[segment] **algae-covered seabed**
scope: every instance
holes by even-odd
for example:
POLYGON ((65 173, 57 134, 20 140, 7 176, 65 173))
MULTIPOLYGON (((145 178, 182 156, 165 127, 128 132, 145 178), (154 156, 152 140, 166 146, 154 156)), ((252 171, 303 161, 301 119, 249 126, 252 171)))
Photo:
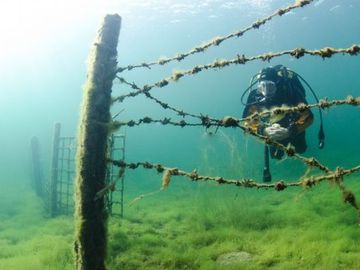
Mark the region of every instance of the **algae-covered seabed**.
MULTIPOLYGON (((190 183, 181 178, 174 178, 167 190, 144 198, 131 206, 126 204, 125 219, 111 218, 109 224, 109 238, 108 269, 359 269, 360 233, 356 211, 349 206, 342 203, 339 189, 326 183, 307 191, 296 190, 281 192, 257 190, 245 190, 232 187, 222 187, 207 183, 190 183), (252 260, 232 265, 220 266, 216 263, 217 256, 232 251, 245 251, 251 254, 252 260)), ((37 269, 73 269, 73 217, 62 217, 51 219, 43 218, 43 206, 28 187, 6 188, 1 189, 0 201, 2 206, 0 210, 0 269, 37 269)), ((144 177, 153 178, 153 182, 142 189, 144 193, 154 190, 161 177, 151 173, 145 173, 144 177)), ((139 187, 133 186, 126 195, 127 203, 137 196, 139 187)), ((355 178, 348 177, 346 183, 354 192, 359 193, 355 178)), ((129 172, 128 179, 133 176, 129 172)))

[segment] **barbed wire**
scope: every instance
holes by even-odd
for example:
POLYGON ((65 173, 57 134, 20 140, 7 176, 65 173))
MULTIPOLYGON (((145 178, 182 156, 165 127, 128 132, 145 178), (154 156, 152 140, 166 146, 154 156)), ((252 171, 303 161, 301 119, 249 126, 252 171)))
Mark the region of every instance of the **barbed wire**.
MULTIPOLYGON (((252 179, 247 178, 235 179, 228 179, 218 176, 199 175, 196 170, 188 172, 176 168, 172 168, 159 164, 153 164, 146 162, 126 163, 125 161, 108 159, 110 163, 121 168, 136 169, 140 167, 147 169, 154 169, 159 173, 163 173, 163 180, 162 189, 168 187, 171 176, 183 176, 193 181, 212 181, 217 183, 249 188, 270 188, 280 191, 290 187, 300 187, 309 188, 324 181, 330 181, 336 184, 341 190, 344 202, 352 205, 358 212, 360 218, 360 207, 353 193, 345 187, 343 179, 348 175, 360 171, 360 165, 349 169, 337 168, 332 170, 313 157, 307 158, 295 152, 295 148, 290 144, 286 146, 264 135, 259 134, 242 123, 248 121, 259 121, 263 117, 271 117, 289 113, 300 112, 314 108, 326 109, 338 105, 347 105, 360 106, 360 97, 349 96, 342 100, 330 100, 324 99, 314 104, 301 104, 291 107, 284 106, 258 112, 244 118, 237 118, 230 116, 226 116, 222 119, 211 118, 207 115, 188 113, 172 106, 152 96, 149 92, 154 88, 162 88, 187 76, 195 75, 206 70, 214 69, 218 70, 231 65, 244 64, 256 60, 269 61, 276 57, 288 55, 298 59, 306 55, 329 58, 336 54, 358 55, 360 51, 360 44, 355 44, 348 48, 336 48, 326 47, 315 50, 310 50, 303 48, 297 48, 273 53, 271 52, 249 57, 238 54, 234 59, 218 59, 208 64, 196 65, 189 70, 175 71, 170 76, 151 84, 146 84, 141 87, 134 83, 129 82, 120 76, 116 76, 119 81, 131 87, 134 91, 130 93, 114 97, 112 102, 122 102, 127 98, 143 94, 148 98, 159 104, 162 108, 172 110, 182 117, 190 117, 201 120, 197 123, 191 123, 183 119, 179 121, 174 121, 170 118, 156 119, 146 116, 137 120, 132 120, 125 122, 115 121, 111 124, 118 127, 126 125, 130 127, 153 123, 165 125, 170 125, 183 127, 190 126, 203 126, 207 128, 214 126, 219 127, 229 127, 238 128, 255 137, 265 144, 281 150, 289 157, 302 161, 309 168, 318 168, 323 174, 316 176, 304 177, 292 182, 281 180, 271 183, 259 183, 252 179)), ((201 46, 196 47, 186 53, 180 53, 170 58, 161 58, 156 61, 118 68, 115 73, 120 73, 124 71, 142 67, 150 68, 155 65, 164 65, 173 61, 181 61, 190 56, 204 51, 213 46, 217 46, 228 39, 241 36, 249 30, 258 28, 276 16, 280 16, 296 8, 302 7, 314 1, 312 0, 298 0, 293 4, 253 23, 251 26, 225 36, 215 38, 201 46)), ((112 189, 112 185, 107 191, 112 189)))
MULTIPOLYGON (((253 131, 249 128, 241 125, 236 121, 236 119, 229 116, 225 116, 223 120, 219 120, 218 126, 227 127, 236 127, 242 129, 246 133, 251 135, 259 139, 263 143, 272 146, 285 152, 287 156, 295 158, 301 161, 307 165, 312 167, 316 167, 321 170, 327 173, 331 171, 331 170, 314 158, 308 158, 304 157, 297 153, 295 151, 294 147, 290 144, 286 146, 272 139, 268 136, 262 135, 253 131)), ((160 123, 164 125, 169 124, 182 127, 189 126, 203 126, 203 123, 195 123, 193 124, 187 123, 183 120, 176 122, 171 122, 169 118, 165 118, 162 120, 153 120, 149 117, 144 117, 137 122, 133 121, 128 121, 128 126, 132 126, 139 125, 142 123, 160 123)))
POLYGON ((265 110, 260 112, 256 112, 245 118, 238 119, 239 122, 248 121, 258 120, 263 117, 272 117, 278 115, 293 113, 299 112, 303 112, 306 110, 314 108, 328 109, 334 106, 344 105, 359 106, 360 104, 360 97, 349 96, 345 99, 339 100, 334 100, 322 99, 317 103, 311 104, 307 104, 301 103, 296 106, 289 106, 275 107, 269 110, 265 110))
MULTIPOLYGON (((183 117, 188 116, 195 118, 199 118, 197 115, 189 113, 184 112, 183 110, 179 110, 160 100, 151 95, 149 92, 146 92, 144 93, 146 97, 154 101, 158 104, 165 109, 168 109, 173 111, 177 113, 178 115, 183 117)), ((123 78, 119 78, 121 83, 128 85, 134 89, 141 89, 137 87, 134 83, 131 83, 127 81, 123 78)))
MULTIPOLYGON (((154 88, 162 88, 168 85, 169 83, 177 81, 186 76, 194 75, 205 70, 214 69, 220 69, 226 67, 230 65, 239 64, 245 64, 252 61, 259 60, 265 61, 269 61, 274 58, 286 55, 292 56, 298 59, 306 55, 317 56, 324 58, 329 58, 336 54, 348 54, 352 56, 359 54, 360 50, 360 44, 355 44, 348 48, 335 48, 325 47, 321 49, 314 50, 310 50, 302 48, 296 48, 292 50, 288 50, 272 53, 268 53, 257 55, 258 56, 247 57, 244 55, 239 55, 235 58, 228 60, 224 59, 220 60, 215 60, 213 63, 201 65, 197 65, 190 69, 183 71, 175 71, 172 75, 150 85, 147 84, 142 87, 140 87, 134 83, 127 82, 128 85, 136 91, 113 98, 113 102, 123 102, 126 98, 130 97, 134 97, 140 94, 144 94, 149 92, 154 88)), ((125 83, 127 81, 124 78, 117 76, 116 77, 121 83, 125 83)))
POLYGON ((209 116, 199 115, 201 116, 183 113, 186 115, 194 116, 200 119, 202 123, 188 123, 184 120, 176 122, 171 120, 171 118, 166 118, 158 120, 155 120, 147 116, 142 118, 137 121, 131 120, 127 122, 114 121, 114 126, 119 127, 126 125, 130 127, 137 126, 142 124, 159 123, 163 125, 170 125, 183 127, 188 126, 203 126, 207 128, 212 127, 210 126, 240 128, 245 132, 259 139, 263 143, 270 145, 285 152, 289 157, 293 157, 312 167, 316 167, 322 171, 328 173, 332 172, 329 168, 322 164, 316 158, 307 158, 295 152, 295 150, 291 145, 285 146, 267 136, 259 134, 247 127, 240 124, 241 122, 245 121, 258 119, 265 115, 274 115, 290 113, 299 111, 301 112, 311 108, 318 107, 323 109, 341 105, 349 105, 356 106, 360 105, 360 97, 355 98, 350 95, 347 99, 339 100, 328 100, 324 99, 319 101, 319 103, 311 104, 299 104, 298 106, 290 107, 275 107, 274 109, 253 114, 248 117, 239 119, 229 116, 225 116, 222 120, 207 117, 209 116))
MULTIPOLYGON (((268 136, 260 134, 245 126, 241 125, 239 120, 230 116, 226 116, 221 120, 217 120, 217 127, 228 127, 239 128, 244 131, 244 132, 253 136, 260 140, 263 143, 274 147, 281 150, 285 153, 290 157, 297 159, 301 161, 308 166, 315 167, 327 173, 332 172, 329 168, 322 164, 316 159, 312 157, 311 158, 307 158, 295 152, 294 147, 290 144, 286 146, 272 139, 268 136)), ((174 122, 169 118, 165 118, 161 120, 154 120, 149 117, 145 117, 137 121, 132 120, 128 122, 124 122, 114 121, 114 123, 117 127, 124 125, 124 123, 130 127, 136 126, 141 124, 160 123, 164 125, 168 125, 169 124, 182 127, 189 126, 206 126, 202 123, 187 123, 184 119, 178 122, 174 122)), ((341 104, 347 104, 345 103, 338 103, 341 104)))
POLYGON ((272 183, 259 183, 254 180, 249 178, 233 179, 228 179, 218 176, 199 175, 196 169, 191 172, 184 171, 178 168, 167 167, 161 164, 154 164, 147 162, 128 163, 123 160, 116 160, 108 159, 107 161, 120 168, 136 169, 142 167, 145 169, 150 169, 155 170, 159 173, 165 173, 163 179, 166 178, 166 187, 169 185, 171 176, 182 176, 187 178, 191 181, 212 181, 221 184, 233 185, 246 188, 255 188, 259 189, 263 188, 267 189, 272 188, 279 192, 289 187, 306 187, 310 188, 324 181, 333 181, 338 185, 342 192, 344 202, 352 205, 355 209, 360 210, 359 206, 354 195, 350 190, 346 189, 343 183, 343 177, 354 173, 360 171, 360 164, 350 169, 345 169, 337 167, 335 171, 330 171, 325 175, 306 177, 294 182, 289 182, 282 180, 272 183))
MULTIPOLYGON (((257 120, 262 117, 267 116, 271 117, 275 115, 287 114, 288 113, 300 112, 317 107, 323 109, 327 109, 333 106, 338 105, 351 105, 356 106, 360 105, 360 97, 354 97, 349 95, 346 99, 339 100, 335 100, 321 99, 318 103, 312 104, 306 104, 302 103, 296 106, 288 107, 290 106, 275 107, 270 110, 265 110, 260 112, 256 112, 249 116, 244 118, 237 119, 238 122, 250 121, 257 120)), ((220 120, 212 118, 207 115, 201 114, 197 115, 192 113, 185 112, 184 110, 175 108, 167 103, 160 100, 151 95, 149 92, 144 93, 146 97, 154 101, 158 104, 164 109, 168 109, 176 113, 182 117, 188 117, 195 118, 201 120, 203 126, 207 128, 214 126, 219 126, 220 120)), ((147 124, 152 122, 152 118, 150 122, 146 121, 140 121, 141 119, 137 121, 122 122, 118 123, 120 127, 126 125, 130 122, 130 126, 134 126, 139 125, 143 123, 147 124)), ((168 122, 165 118, 162 120, 157 120, 157 122, 165 125, 168 124, 172 124, 172 121, 168 122)), ((126 80, 122 79, 122 83, 132 86, 132 83, 127 82, 126 80)), ((187 122, 182 122, 181 125, 176 124, 176 126, 187 126, 187 122)))
POLYGON ((256 112, 245 118, 238 118, 230 116, 226 116, 222 119, 211 118, 207 115, 200 114, 198 115, 179 110, 151 96, 147 92, 147 94, 164 108, 173 110, 179 115, 183 117, 187 116, 198 119, 202 122, 198 123, 189 123, 184 120, 177 121, 171 121, 171 118, 156 119, 146 116, 138 120, 120 121, 113 121, 117 127, 126 126, 132 127, 144 124, 159 123, 163 125, 170 125, 183 127, 190 126, 202 126, 206 128, 209 128, 213 126, 220 127, 239 127, 240 123, 242 122, 258 120, 263 117, 270 117, 292 113, 300 112, 317 107, 323 109, 328 109, 334 106, 347 105, 356 106, 360 106, 360 97, 355 97, 349 96, 345 99, 339 100, 333 100, 321 99, 318 103, 308 104, 300 103, 299 105, 290 107, 289 106, 275 107, 269 110, 265 110, 260 112, 256 112))
POLYGON ((130 71, 137 68, 150 68, 155 65, 164 65, 170 62, 177 61, 181 61, 190 56, 205 51, 211 47, 218 46, 223 42, 229 39, 243 36, 247 32, 252 29, 257 29, 277 16, 281 16, 293 10, 308 5, 315 0, 296 0, 295 3, 284 8, 281 8, 277 10, 272 14, 262 19, 260 19, 254 22, 249 26, 245 28, 221 37, 216 37, 202 45, 196 47, 185 53, 179 53, 173 57, 164 57, 159 59, 159 60, 146 63, 124 66, 126 67, 119 67, 116 71, 116 73, 120 73, 126 70, 130 71))

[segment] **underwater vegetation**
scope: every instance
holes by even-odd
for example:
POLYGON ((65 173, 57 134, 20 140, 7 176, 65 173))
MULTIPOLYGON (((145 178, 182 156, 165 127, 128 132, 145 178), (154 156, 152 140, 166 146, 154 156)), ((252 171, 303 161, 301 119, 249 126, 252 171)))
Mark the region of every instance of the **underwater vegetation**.
POLYGON ((27 269, 31 270, 46 269, 50 270, 73 269, 73 222, 71 217, 59 217, 55 219, 50 219, 45 217, 45 212, 43 202, 27 187, 20 187, 12 186, 11 188, 5 187, 1 188, 0 209, 0 269, 27 269))
POLYGON ((346 205, 339 205, 337 201, 341 195, 337 189, 325 185, 314 190, 283 193, 236 190, 227 188, 198 184, 187 184, 180 183, 173 188, 154 197, 149 197, 128 209, 128 215, 123 221, 110 223, 110 241, 109 262, 114 269, 267 269, 356 269, 360 266, 356 258, 360 248, 356 244, 360 236, 357 214, 346 205), (218 258, 222 255, 233 252, 247 252, 251 259, 232 264, 219 265, 218 258), (122 240, 123 245, 111 246, 117 236, 122 240), (201 190, 195 195, 194 188, 201 190))
MULTIPOLYGON (((229 187, 222 187, 201 183, 190 183, 186 181, 174 181, 165 191, 147 197, 130 206, 126 204, 124 220, 114 217, 109 219, 107 269, 283 269, 358 269, 360 265, 358 258, 360 234, 357 213, 347 205, 338 203, 341 195, 336 187, 321 185, 312 190, 283 192, 233 189, 229 187), (226 264, 220 264, 219 257, 232 252, 245 253, 249 255, 245 261, 226 264)), ((26 187, 17 189, 18 197, 10 196, 14 190, 1 190, 1 204, 0 247, 0 269, 74 269, 73 238, 74 225, 72 216, 62 216, 52 219, 45 218, 39 199, 26 187)), ((355 185, 356 179, 349 178, 348 184, 356 192, 360 191, 355 185)), ((134 188, 128 195, 128 201, 138 195, 134 188)))

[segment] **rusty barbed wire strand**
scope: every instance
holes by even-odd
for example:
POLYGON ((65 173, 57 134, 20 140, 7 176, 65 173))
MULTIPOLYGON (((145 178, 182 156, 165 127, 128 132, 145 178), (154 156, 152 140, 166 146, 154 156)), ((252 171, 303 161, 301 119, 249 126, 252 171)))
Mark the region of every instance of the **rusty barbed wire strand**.
MULTIPOLYGON (((168 85, 169 83, 174 82, 179 80, 185 76, 194 75, 204 70, 213 69, 218 69, 223 68, 230 65, 237 64, 245 64, 252 61, 259 60, 265 61, 269 61, 273 58, 288 55, 292 56, 298 59, 306 55, 317 56, 324 58, 329 58, 336 54, 348 54, 352 56, 360 53, 360 44, 355 44, 348 48, 335 48, 325 47, 321 49, 315 50, 309 50, 302 48, 298 48, 291 50, 287 50, 274 53, 268 53, 257 55, 258 56, 247 57, 244 55, 239 55, 235 58, 228 60, 224 59, 220 60, 215 60, 213 63, 201 65, 197 65, 190 69, 183 71, 175 71, 172 75, 150 85, 147 84, 142 87, 140 87, 134 83, 130 84, 132 88, 136 91, 113 98, 113 102, 123 102, 126 98, 130 97, 134 97, 140 94, 144 94, 149 92, 154 88, 162 88, 168 85)), ((120 82, 126 82, 124 78, 117 76, 120 82)))
POLYGON ((128 168, 133 170, 142 167, 145 169, 154 169, 159 173, 163 173, 162 187, 161 190, 168 187, 171 176, 182 176, 187 178, 191 181, 212 181, 221 184, 233 185, 246 188, 255 188, 259 189, 263 188, 268 189, 272 188, 279 192, 289 187, 297 187, 310 188, 324 181, 330 181, 336 183, 342 193, 342 198, 344 203, 349 203, 358 213, 360 220, 360 207, 353 192, 345 187, 343 182, 344 176, 350 175, 356 172, 360 171, 360 165, 354 167, 350 169, 345 169, 337 167, 335 171, 330 171, 325 175, 307 177, 294 182, 288 182, 284 180, 279 180, 271 184, 259 183, 254 180, 249 178, 233 179, 229 179, 219 176, 213 176, 199 175, 196 170, 189 172, 184 171, 174 167, 170 168, 160 164, 154 164, 147 162, 126 163, 124 160, 115 160, 109 159, 106 161, 122 169, 128 168), (164 178, 167 181, 164 183, 164 178))
POLYGON ((218 176, 213 176, 199 175, 196 170, 189 172, 184 171, 177 168, 173 168, 167 167, 161 164, 153 164, 148 162, 144 162, 128 163, 122 160, 116 160, 108 159, 107 161, 120 168, 137 169, 142 166, 145 169, 151 169, 156 170, 159 174, 166 170, 170 172, 171 176, 183 176, 188 178, 192 181, 213 181, 219 184, 227 184, 234 185, 242 187, 251 188, 273 188, 278 191, 282 191, 288 187, 311 187, 324 181, 328 181, 349 175, 356 172, 360 171, 360 165, 354 167, 350 169, 336 168, 336 170, 325 175, 307 177, 298 181, 294 182, 287 182, 284 180, 280 180, 274 183, 268 184, 263 183, 259 183, 254 180, 249 178, 233 179, 228 179, 218 176))
POLYGON ((229 39, 236 37, 241 37, 247 32, 252 29, 258 29, 262 25, 263 25, 277 16, 281 16, 293 10, 308 5, 315 0, 296 0, 295 3, 284 8, 281 8, 277 10, 272 14, 262 19, 257 20, 249 26, 245 28, 221 37, 216 37, 202 45, 196 47, 185 53, 178 53, 176 56, 168 58, 169 57, 160 58, 159 60, 146 63, 124 66, 126 67, 119 67, 116 71, 116 73, 120 73, 126 70, 128 71, 132 70, 136 68, 150 68, 155 65, 164 65, 170 62, 177 61, 181 61, 190 56, 198 53, 203 52, 209 48, 215 46, 219 46, 223 42, 229 39))
POLYGON ((201 123, 189 123, 183 120, 177 121, 179 122, 171 121, 171 118, 167 118, 165 117, 162 119, 153 119, 150 117, 146 116, 136 121, 135 120, 131 120, 127 122, 118 121, 116 120, 111 123, 116 127, 113 129, 123 126, 127 126, 131 127, 138 126, 142 124, 161 123, 159 124, 166 125, 170 125, 183 127, 188 126, 203 126, 203 124, 201 123))
MULTIPOLYGON (((195 118, 199 118, 200 117, 194 114, 188 113, 187 113, 182 110, 179 110, 160 100, 151 95, 149 92, 146 92, 144 93, 146 97, 154 101, 158 104, 165 109, 168 109, 173 111, 177 113, 178 115, 183 117, 188 116, 195 118)), ((125 84, 129 86, 134 89, 138 90, 137 86, 133 83, 131 83, 122 78, 117 77, 120 79, 120 82, 125 84)))
POLYGON ((128 127, 138 126, 142 124, 159 123, 165 125, 171 125, 184 127, 187 126, 203 126, 207 128, 213 126, 220 127, 237 127, 242 122, 258 120, 262 117, 267 116, 271 117, 278 115, 306 111, 304 110, 315 108, 328 109, 334 106, 347 105, 356 106, 360 106, 360 97, 355 97, 349 96, 345 99, 339 100, 333 100, 321 99, 318 103, 310 104, 306 104, 302 103, 296 106, 290 107, 275 107, 269 110, 265 110, 261 112, 256 112, 249 116, 244 118, 237 118, 230 116, 226 116, 222 119, 216 119, 200 113, 200 115, 193 114, 174 108, 166 103, 159 100, 151 96, 147 93, 149 97, 159 103, 163 108, 172 110, 182 117, 188 116, 194 118, 199 119, 202 123, 189 123, 183 120, 177 122, 171 121, 171 118, 157 119, 153 119, 148 116, 146 116, 136 121, 135 120, 125 121, 114 121, 115 125, 119 127, 124 126, 130 126, 128 127))
POLYGON ((302 103, 296 106, 288 107, 289 106, 275 107, 269 110, 265 110, 261 112, 256 112, 249 116, 244 118, 239 119, 239 122, 247 121, 258 120, 262 117, 267 116, 271 117, 277 115, 304 111, 308 109, 317 108, 324 109, 328 109, 334 106, 344 105, 359 106, 360 104, 360 97, 348 96, 346 99, 336 100, 320 99, 318 103, 310 104, 306 104, 302 103))

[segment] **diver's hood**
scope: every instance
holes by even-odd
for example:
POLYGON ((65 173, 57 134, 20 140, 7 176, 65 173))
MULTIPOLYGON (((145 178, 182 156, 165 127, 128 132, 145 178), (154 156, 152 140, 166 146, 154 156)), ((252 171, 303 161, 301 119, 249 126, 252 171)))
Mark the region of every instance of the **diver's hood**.
POLYGON ((279 79, 278 71, 283 67, 282 65, 278 65, 274 67, 272 67, 272 66, 264 68, 260 71, 258 78, 259 81, 265 80, 267 81, 271 81, 275 83, 276 84, 278 83, 279 79))

